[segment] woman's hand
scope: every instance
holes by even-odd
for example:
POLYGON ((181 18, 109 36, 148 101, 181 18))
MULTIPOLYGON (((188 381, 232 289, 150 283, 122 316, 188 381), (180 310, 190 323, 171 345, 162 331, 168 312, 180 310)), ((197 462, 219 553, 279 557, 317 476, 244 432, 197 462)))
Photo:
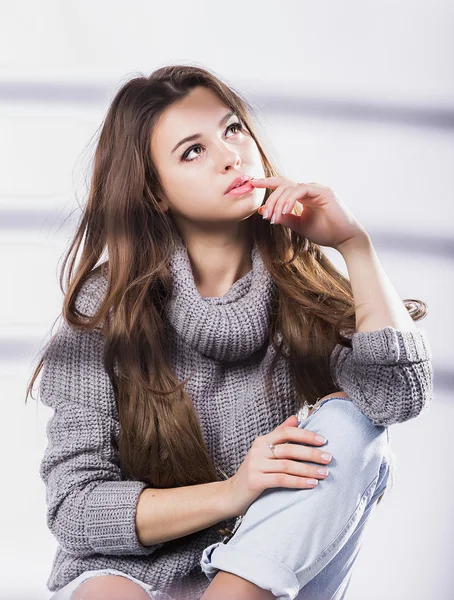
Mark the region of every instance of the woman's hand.
POLYGON ((261 494, 265 489, 279 487, 300 489, 316 487, 319 479, 325 479, 328 475, 317 472, 321 465, 327 465, 331 459, 325 460, 321 457, 328 452, 322 448, 313 448, 309 446, 321 446, 325 443, 316 439, 316 433, 304 428, 298 428, 298 416, 292 415, 281 424, 268 434, 257 437, 252 444, 250 449, 235 475, 226 481, 228 488, 227 496, 229 507, 234 515, 244 515, 249 507, 261 494), (271 442, 275 445, 274 456, 268 446, 271 442), (310 463, 320 463, 319 466, 310 463))
POLYGON ((339 250, 341 245, 355 238, 369 237, 367 232, 347 207, 334 193, 330 188, 316 183, 297 183, 280 176, 249 180, 254 187, 258 187, 274 189, 263 206, 257 211, 265 218, 271 219, 272 223, 287 226, 302 236, 319 245, 331 247, 339 250), (291 213, 297 202, 303 206, 301 216, 291 213), (265 210, 269 211, 268 216, 264 215, 265 210))

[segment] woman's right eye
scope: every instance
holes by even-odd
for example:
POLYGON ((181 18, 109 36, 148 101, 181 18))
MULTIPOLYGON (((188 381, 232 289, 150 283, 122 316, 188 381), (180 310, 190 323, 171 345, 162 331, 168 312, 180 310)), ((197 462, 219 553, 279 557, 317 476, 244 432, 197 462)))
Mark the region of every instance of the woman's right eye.
POLYGON ((189 159, 187 157, 191 151, 197 148, 201 148, 202 147, 198 144, 195 144, 187 149, 183 154, 181 158, 182 161, 185 162, 190 162, 196 159, 193 159, 195 158, 189 159))

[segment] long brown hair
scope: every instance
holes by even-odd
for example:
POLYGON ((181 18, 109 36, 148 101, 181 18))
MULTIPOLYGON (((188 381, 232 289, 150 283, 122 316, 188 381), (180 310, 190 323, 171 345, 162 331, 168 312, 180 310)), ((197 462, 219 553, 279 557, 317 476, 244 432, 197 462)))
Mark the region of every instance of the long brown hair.
MULTIPOLYGON (((205 86, 214 91, 225 104, 236 112, 256 143, 261 155, 266 177, 279 174, 266 155, 252 121, 253 110, 247 101, 209 70, 193 66, 176 65, 159 68, 149 76, 138 76, 125 83, 114 97, 102 126, 94 157, 93 172, 86 206, 61 268, 60 287, 64 294, 62 314, 68 326, 81 331, 103 330, 104 366, 114 389, 120 424, 119 455, 124 478, 147 481, 152 487, 165 488, 206 483, 228 477, 214 463, 207 450, 196 411, 184 388, 187 381, 179 381, 171 367, 164 307, 171 294, 172 280, 168 266, 179 234, 171 217, 162 210, 159 198, 162 188, 150 154, 150 141, 157 119, 166 108, 184 97, 196 86, 205 86), (92 315, 83 315, 75 305, 81 287, 96 275, 105 276, 106 290, 92 315), (104 250, 109 258, 100 263, 104 250), (66 269, 66 293, 62 283, 66 269), (81 248, 80 261, 75 263, 81 248)), ((351 347, 350 335, 355 331, 355 306, 350 281, 338 271, 319 246, 284 226, 270 224, 256 212, 250 217, 252 235, 265 264, 277 286, 277 294, 270 331, 270 342, 287 357, 301 406, 340 389, 330 373, 329 358, 336 343, 351 347)), ((406 308, 414 321, 422 319, 427 313, 425 302, 405 299, 406 308)), ((41 369, 51 338, 27 387, 27 397, 41 369)), ((272 192, 267 188, 264 202, 272 192)), ((301 214, 297 204, 293 212, 301 214)))

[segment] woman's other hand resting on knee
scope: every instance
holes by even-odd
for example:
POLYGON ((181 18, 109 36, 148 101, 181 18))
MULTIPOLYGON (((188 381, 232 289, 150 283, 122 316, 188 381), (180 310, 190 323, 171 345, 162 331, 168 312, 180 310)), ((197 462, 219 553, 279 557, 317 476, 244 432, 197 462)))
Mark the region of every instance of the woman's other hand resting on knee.
MULTIPOLYGON (((292 415, 281 424, 268 434, 257 437, 235 475, 228 479, 231 501, 235 514, 244 515, 248 508, 266 489, 278 487, 291 488, 314 488, 318 483, 318 479, 325 479, 329 473, 328 469, 319 471, 320 467, 302 461, 327 465, 333 457, 322 449, 307 447, 307 445, 320 446, 324 444, 326 440, 322 439, 319 434, 303 428, 298 428, 298 419, 296 415, 292 415), (274 444, 274 455, 268 444, 274 444)), ((346 392, 335 392, 324 397, 320 400, 332 397, 347 397, 346 392)))

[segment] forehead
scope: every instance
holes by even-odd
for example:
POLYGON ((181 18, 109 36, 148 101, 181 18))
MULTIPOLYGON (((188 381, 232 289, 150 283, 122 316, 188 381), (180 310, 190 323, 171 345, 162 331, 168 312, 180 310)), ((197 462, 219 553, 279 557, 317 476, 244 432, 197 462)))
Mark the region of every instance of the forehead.
POLYGON ((229 108, 212 90, 201 87, 192 89, 187 96, 168 107, 161 115, 156 125, 151 144, 155 151, 159 147, 165 149, 171 149, 181 139, 187 136, 204 131, 209 126, 216 126, 229 108))

